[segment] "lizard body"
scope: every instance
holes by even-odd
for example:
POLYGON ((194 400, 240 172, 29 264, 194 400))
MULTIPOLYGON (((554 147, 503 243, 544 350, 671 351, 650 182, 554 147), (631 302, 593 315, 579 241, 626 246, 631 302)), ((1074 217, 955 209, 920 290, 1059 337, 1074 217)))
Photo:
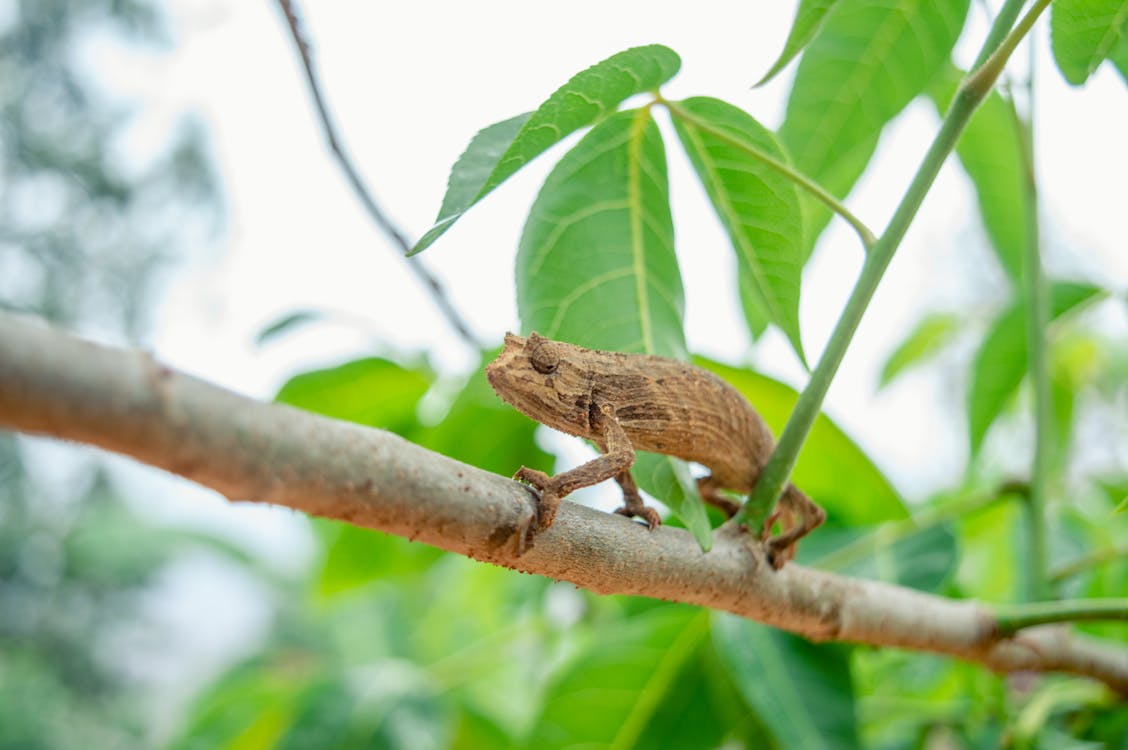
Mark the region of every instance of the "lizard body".
MULTIPOLYGON (((625 505, 615 512, 643 517, 652 528, 661 523, 658 514, 644 504, 630 474, 636 449, 674 456, 704 465, 712 474, 697 481, 704 499, 732 515, 740 506, 718 492, 726 489, 746 494, 751 492, 775 443, 761 416, 736 389, 711 372, 683 362, 647 355, 594 350, 550 340, 533 333, 527 338, 507 333, 503 351, 486 369, 488 380, 500 397, 526 415, 559 431, 593 440, 604 455, 579 467, 552 477, 521 466, 516 476, 540 490, 540 527, 551 526, 559 501, 574 490, 614 477, 623 489, 625 505)), ((788 528, 768 542, 769 556, 777 567, 792 555, 795 541, 823 522, 824 511, 789 484, 765 530, 765 539, 775 521, 782 519, 788 528)))

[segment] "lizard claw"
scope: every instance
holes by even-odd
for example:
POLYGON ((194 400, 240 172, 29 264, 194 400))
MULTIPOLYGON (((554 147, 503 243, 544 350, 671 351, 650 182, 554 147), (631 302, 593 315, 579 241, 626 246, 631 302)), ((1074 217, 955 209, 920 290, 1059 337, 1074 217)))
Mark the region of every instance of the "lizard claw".
POLYGON ((639 508, 633 508, 628 506, 624 506, 616 509, 614 513, 625 516, 629 518, 638 517, 642 518, 647 524, 650 530, 653 530, 661 525, 662 521, 658 512, 652 508, 645 505, 639 508))
POLYGON ((554 521, 557 510, 562 499, 553 487, 552 477, 540 471, 522 466, 514 475, 514 479, 526 483, 536 490, 538 495, 536 527, 538 531, 544 530, 550 527, 554 521))

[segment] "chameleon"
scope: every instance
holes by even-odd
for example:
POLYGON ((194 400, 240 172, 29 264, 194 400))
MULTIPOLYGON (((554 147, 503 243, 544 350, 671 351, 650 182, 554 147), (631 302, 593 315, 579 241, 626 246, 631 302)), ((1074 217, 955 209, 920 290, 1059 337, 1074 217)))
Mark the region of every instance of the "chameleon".
MULTIPOLYGON (((662 522, 658 512, 645 505, 630 472, 637 450, 660 453, 700 464, 712 473, 697 480, 700 496, 731 518, 741 506, 720 491, 751 493, 774 446, 774 438, 761 416, 739 391, 718 376, 692 364, 651 355, 595 350, 548 339, 534 332, 526 338, 507 332, 501 353, 485 367, 488 381, 500 398, 533 420, 568 434, 590 439, 603 455, 554 477, 522 465, 514 477, 539 491, 537 530, 551 527, 561 500, 577 489, 614 478, 621 488, 625 502, 615 513, 643 519, 652 530, 662 522)), ((761 533, 771 565, 777 569, 793 556, 796 542, 825 521, 825 511, 789 483, 761 533), (783 530, 773 538, 770 531, 779 520, 783 530)))

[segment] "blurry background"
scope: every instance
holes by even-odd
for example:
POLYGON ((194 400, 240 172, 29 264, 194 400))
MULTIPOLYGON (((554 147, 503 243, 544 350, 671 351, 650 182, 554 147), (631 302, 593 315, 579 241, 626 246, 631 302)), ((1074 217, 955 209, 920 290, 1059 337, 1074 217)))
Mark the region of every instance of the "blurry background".
MULTIPOLYGON (((402 414, 373 413, 366 418, 454 456, 467 449, 480 413, 509 420, 498 451, 477 461, 502 472, 549 458, 531 442, 532 425, 502 411, 485 388, 463 384, 480 360, 452 331, 359 206, 328 155, 287 29, 274 3, 213 0, 0 0, 0 305, 40 315, 102 341, 144 346, 171 365, 254 397, 282 399, 324 410, 327 382, 396 384, 402 414), (317 321, 262 339, 269 325, 297 311, 314 311, 317 321), (453 403, 466 430, 436 425, 453 403), (359 357, 377 357, 345 373, 332 367, 359 357)), ((597 636, 575 625, 644 618, 661 651, 700 623, 692 610, 669 613, 443 557, 432 550, 266 508, 237 506, 158 472, 68 446, 0 434, 0 748, 219 746, 489 746, 549 726, 538 700, 570 679, 562 666, 597 636)), ((670 97, 711 94, 746 108, 770 128, 781 121, 789 74, 762 89, 749 88, 776 56, 795 10, 790 4, 573 3, 547 12, 519 2, 381 4, 343 1, 308 5, 305 21, 326 95, 348 146, 388 214, 414 238, 430 227, 451 166, 477 129, 533 108, 575 72, 632 45, 662 42, 682 55, 683 70, 663 91, 670 97)), ((963 173, 948 165, 898 254, 832 389, 826 408, 912 503, 954 484, 967 467, 962 378, 972 347, 957 347, 944 365, 914 372, 879 392, 876 376, 889 352, 927 309, 996 310, 1007 301, 963 173)), ((1050 272, 1066 276, 1095 276, 1115 290, 1128 283, 1124 191, 1113 182, 1128 170, 1128 97, 1114 69, 1106 65, 1083 90, 1069 89, 1051 67, 1044 23, 1035 34, 1037 150, 1050 272)), ((805 376, 783 338, 773 330, 753 350, 731 284, 727 240, 680 152, 671 148, 671 182, 692 349, 723 361, 754 365, 801 388, 805 376)), ((524 215, 553 160, 550 154, 510 180, 419 259, 444 281, 452 301, 488 344, 517 326, 511 266, 524 215)), ((936 111, 917 101, 886 131, 878 156, 849 203, 873 228, 881 229, 936 129, 936 111)), ((807 352, 820 352, 861 261, 857 240, 839 224, 826 233, 805 276, 801 315, 807 352)), ((731 685, 710 699, 709 713, 747 742, 760 731, 732 704, 731 685)), ((987 26, 981 7, 958 49, 966 65, 987 26)), ((678 679, 729 685, 706 657, 678 679)), ((536 443, 577 462, 585 448, 539 432, 536 443)), ((1096 312, 1105 336, 1125 334, 1123 306, 1096 312)), ((1093 460, 1124 469, 1126 446, 1106 441, 1093 460)), ((957 670, 962 680, 994 684, 971 668, 921 661, 934 670, 957 670)), ((1022 468, 1022 454, 999 451, 993 473, 1022 468)), ((593 490, 589 502, 614 504, 614 495, 593 490)))

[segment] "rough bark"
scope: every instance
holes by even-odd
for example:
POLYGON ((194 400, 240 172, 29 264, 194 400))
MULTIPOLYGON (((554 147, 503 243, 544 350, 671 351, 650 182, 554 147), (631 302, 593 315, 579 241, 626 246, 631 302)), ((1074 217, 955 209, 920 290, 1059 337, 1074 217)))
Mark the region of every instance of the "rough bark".
POLYGON ((666 527, 651 531, 624 518, 565 502, 552 528, 538 535, 534 546, 517 556, 518 542, 534 521, 534 502, 527 487, 424 449, 392 434, 322 417, 282 405, 258 402, 162 366, 145 353, 92 344, 30 320, 0 313, 0 427, 89 444, 130 456, 214 489, 231 500, 270 503, 403 536, 489 563, 570 582, 597 593, 643 595, 723 610, 819 640, 839 640, 947 654, 1000 671, 1060 671, 1091 676, 1128 695, 1128 648, 1075 634, 1062 625, 1030 628, 1009 639, 998 634, 991 608, 973 601, 957 601, 875 581, 848 578, 792 563, 775 572, 740 532, 721 531, 711 552, 703 554, 687 531, 666 527))

